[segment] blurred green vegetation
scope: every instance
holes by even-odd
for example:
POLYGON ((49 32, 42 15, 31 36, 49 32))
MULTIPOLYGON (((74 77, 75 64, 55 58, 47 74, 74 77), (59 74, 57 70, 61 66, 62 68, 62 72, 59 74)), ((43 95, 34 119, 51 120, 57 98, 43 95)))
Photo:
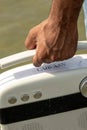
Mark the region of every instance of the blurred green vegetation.
POLYGON ((86 40, 85 28, 84 21, 84 16, 83 9, 82 9, 79 16, 78 23, 78 30, 79 36, 79 40, 86 40))
POLYGON ((11 1, 5 0, 0 0, 0 58, 16 53, 21 51, 25 50, 24 42, 30 28, 31 28, 35 25, 39 23, 46 18, 47 18, 49 12, 51 1, 52 0, 46 1, 48 0, 36 0, 38 1, 32 0, 9 0, 11 1))

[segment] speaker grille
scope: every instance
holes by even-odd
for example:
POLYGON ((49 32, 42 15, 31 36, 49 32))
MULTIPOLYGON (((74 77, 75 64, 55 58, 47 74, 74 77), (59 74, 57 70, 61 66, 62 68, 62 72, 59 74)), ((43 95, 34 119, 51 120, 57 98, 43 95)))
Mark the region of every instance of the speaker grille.
POLYGON ((31 122, 33 123, 26 124, 24 125, 22 130, 44 130, 43 126, 40 124, 36 122, 31 122))
POLYGON ((79 120, 79 124, 80 128, 85 129, 83 130, 87 130, 87 111, 83 112, 80 114, 79 120))

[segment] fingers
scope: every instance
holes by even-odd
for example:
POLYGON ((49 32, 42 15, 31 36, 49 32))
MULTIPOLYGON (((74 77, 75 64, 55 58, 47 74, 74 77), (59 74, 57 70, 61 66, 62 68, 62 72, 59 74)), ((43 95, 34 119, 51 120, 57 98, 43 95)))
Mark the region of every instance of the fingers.
POLYGON ((44 45, 46 44, 43 43, 37 43, 36 53, 34 57, 33 58, 33 64, 37 67, 41 66, 41 65, 44 61, 44 59, 45 61, 47 57, 47 53, 46 48, 44 45))
POLYGON ((27 49, 35 49, 36 48, 36 44, 37 38, 36 40, 37 36, 37 31, 34 27, 29 33, 25 41, 25 45, 27 49))
POLYGON ((33 58, 33 62, 34 66, 38 67, 41 66, 42 62, 40 60, 39 61, 37 56, 36 54, 33 58))
POLYGON ((43 46, 46 44, 42 43, 43 44, 39 43, 37 45, 35 57, 34 55, 33 60, 33 64, 37 67, 41 66, 42 63, 50 63, 55 61, 59 61, 60 59, 60 52, 56 51, 57 52, 52 52, 52 51, 48 53, 46 46, 43 46))

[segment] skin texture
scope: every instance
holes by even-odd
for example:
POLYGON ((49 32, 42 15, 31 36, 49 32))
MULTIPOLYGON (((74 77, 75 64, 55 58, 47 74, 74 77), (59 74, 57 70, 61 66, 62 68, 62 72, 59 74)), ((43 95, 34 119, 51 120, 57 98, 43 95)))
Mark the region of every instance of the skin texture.
POLYGON ((78 33, 77 26, 77 22, 79 14, 82 4, 84 0, 53 0, 51 10, 48 18, 41 23, 30 30, 28 35, 25 41, 25 45, 27 49, 35 49, 36 47, 36 53, 34 57, 33 58, 33 64, 37 67, 38 67, 43 63, 50 63, 56 61, 60 61, 73 57, 77 49, 78 33))

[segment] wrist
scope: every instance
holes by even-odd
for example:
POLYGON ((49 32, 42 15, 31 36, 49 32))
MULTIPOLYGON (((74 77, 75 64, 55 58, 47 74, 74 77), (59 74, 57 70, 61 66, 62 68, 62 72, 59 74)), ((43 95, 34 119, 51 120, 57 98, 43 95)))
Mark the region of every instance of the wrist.
POLYGON ((53 0, 53 2, 49 17, 49 19, 53 22, 57 24, 65 24, 66 25, 71 22, 77 22, 79 14, 82 4, 84 0, 74 0, 76 1, 72 0, 53 0))

